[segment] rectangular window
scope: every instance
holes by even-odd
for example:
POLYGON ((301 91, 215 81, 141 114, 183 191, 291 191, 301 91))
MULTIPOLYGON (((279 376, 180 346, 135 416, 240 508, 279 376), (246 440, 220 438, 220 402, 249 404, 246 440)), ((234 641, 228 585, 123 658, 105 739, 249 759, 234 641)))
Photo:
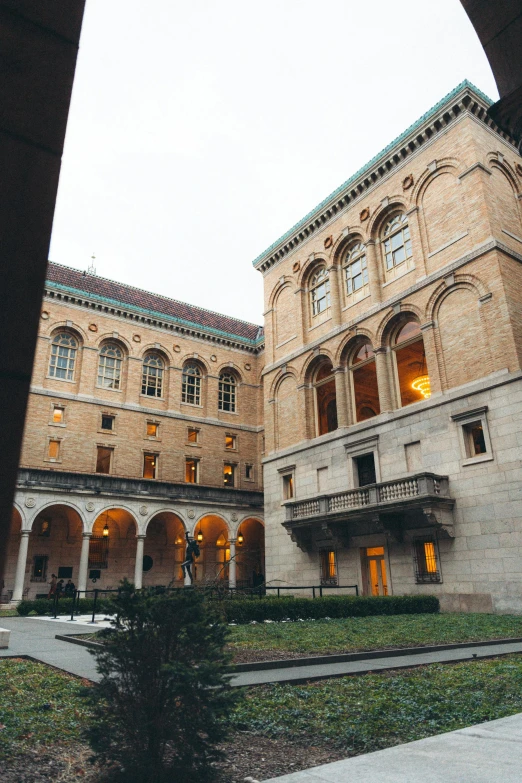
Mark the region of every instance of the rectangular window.
POLYGON ((73 571, 73 567, 66 567, 60 566, 58 569, 58 573, 57 575, 58 579, 72 579, 73 571))
POLYGON ((283 475, 282 479, 283 483, 283 499, 288 500, 294 498, 294 477, 293 473, 288 473, 290 474, 283 475))
POLYGON ((97 448, 96 473, 107 474, 111 473, 111 466, 113 450, 112 448, 98 446, 97 448))
POLYGON ((467 456, 471 458, 482 455, 487 453, 487 449, 482 422, 478 420, 463 425, 463 427, 467 456))
POLYGON ((33 557, 33 561, 31 573, 31 582, 45 582, 47 577, 48 557, 47 555, 36 555, 33 557))
POLYGON ((102 536, 91 536, 89 544, 89 551, 88 568, 105 569, 108 567, 109 541, 109 537, 101 535, 102 536))
POLYGON ((418 539, 413 542, 413 551, 416 583, 439 583, 441 579, 440 571, 438 565, 439 558, 437 548, 437 542, 433 539, 418 539))
POLYGON ((187 433, 187 442, 190 443, 198 443, 199 437, 199 431, 197 428, 193 428, 189 427, 187 433))
POLYGON ((159 426, 157 423, 153 422, 147 422, 146 428, 147 436, 150 437, 157 437, 158 435, 159 426))
POLYGON ((37 530, 37 535, 40 537, 50 537, 51 523, 49 519, 40 519, 38 523, 37 530))
POLYGON ((54 406, 52 416, 52 420, 54 424, 64 424, 64 408, 60 406, 54 406))
POLYGON ((50 440, 48 447, 48 458, 51 460, 58 460, 60 453, 60 440, 50 440))
POLYGON ((109 431, 114 431, 115 417, 108 414, 102 414, 101 429, 109 431))
POLYGON ((329 586, 333 586, 337 585, 337 573, 336 554, 334 550, 320 550, 320 577, 321 585, 329 586))
POLYGON ((354 459, 356 466, 357 472, 358 486, 361 487, 377 483, 376 482, 376 474, 374 453, 370 453, 359 457, 355 457, 354 459))
POLYGON ((235 465, 228 463, 224 464, 223 474, 224 486, 229 487, 235 487, 235 465))
POLYGON ((245 479, 249 481, 253 481, 254 479, 254 466, 251 464, 246 463, 245 468, 245 479))
POLYGON ((157 474, 158 455, 152 454, 144 454, 143 473, 143 477, 147 479, 155 479, 157 474))
POLYGON ((188 483, 199 483, 199 460, 192 458, 185 458, 185 481, 188 483))
POLYGON ((225 448, 227 449, 236 450, 237 448, 237 436, 233 435, 226 434, 225 437, 225 448))

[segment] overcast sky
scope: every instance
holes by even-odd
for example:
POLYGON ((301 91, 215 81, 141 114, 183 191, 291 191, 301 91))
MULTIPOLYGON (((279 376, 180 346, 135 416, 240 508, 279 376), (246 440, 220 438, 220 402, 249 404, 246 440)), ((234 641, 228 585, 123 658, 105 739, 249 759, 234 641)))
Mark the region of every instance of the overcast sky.
POLYGON ((86 270, 94 251, 97 274, 256 323, 262 323, 262 276, 251 267, 253 259, 462 80, 466 77, 495 100, 499 95, 480 43, 458 0, 423 2, 416 0, 328 0, 265 0, 261 4, 235 0, 148 0, 87 0, 49 258, 59 263, 86 270))

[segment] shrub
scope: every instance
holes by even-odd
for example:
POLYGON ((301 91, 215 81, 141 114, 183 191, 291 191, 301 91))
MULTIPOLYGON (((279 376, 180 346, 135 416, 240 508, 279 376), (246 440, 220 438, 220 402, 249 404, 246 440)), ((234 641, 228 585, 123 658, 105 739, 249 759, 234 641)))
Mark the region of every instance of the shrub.
POLYGON ((137 592, 127 581, 114 602, 117 614, 112 627, 99 632, 104 647, 93 651, 102 680, 87 691, 94 713, 87 735, 93 748, 109 768, 120 765, 123 780, 135 783, 158 783, 174 780, 178 783, 213 780, 212 763, 223 755, 214 747, 226 737, 228 717, 240 694, 230 689, 227 676, 229 657, 223 652, 228 629, 221 621, 212 602, 206 601, 198 590, 168 592, 163 588, 146 588, 137 592))
POLYGON ((435 613, 439 611, 439 602, 436 596, 429 595, 405 596, 377 596, 373 597, 339 596, 328 596, 314 599, 290 597, 244 601, 231 600, 221 604, 222 615, 227 622, 242 623, 269 620, 279 621, 285 619, 295 620, 306 619, 361 617, 376 615, 435 613))

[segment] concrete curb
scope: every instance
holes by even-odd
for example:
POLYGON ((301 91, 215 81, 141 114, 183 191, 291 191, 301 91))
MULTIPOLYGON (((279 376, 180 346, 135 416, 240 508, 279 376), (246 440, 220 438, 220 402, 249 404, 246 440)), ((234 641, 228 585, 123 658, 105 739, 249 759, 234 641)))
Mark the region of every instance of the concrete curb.
POLYGON ((99 649, 102 645, 101 643, 77 638, 73 635, 68 635, 56 634, 55 639, 68 642, 74 644, 92 649, 99 649))

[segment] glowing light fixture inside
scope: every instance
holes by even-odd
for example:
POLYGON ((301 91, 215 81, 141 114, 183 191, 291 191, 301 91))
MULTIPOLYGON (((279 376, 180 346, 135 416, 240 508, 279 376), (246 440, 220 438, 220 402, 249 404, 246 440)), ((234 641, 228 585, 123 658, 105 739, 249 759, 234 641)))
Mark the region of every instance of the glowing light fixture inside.
POLYGON ((244 541, 244 537, 242 533, 240 532, 239 532, 237 540, 238 544, 242 545, 244 541))
POLYGON ((203 534, 201 530, 200 530, 197 535, 197 540, 199 543, 203 541, 203 534))
POLYGON ((109 535, 109 530, 108 523, 106 522, 103 529, 103 535, 104 537, 108 537, 109 535))
POLYGON ((412 388, 421 393, 426 399, 431 397, 431 391, 430 380, 428 375, 421 375, 414 379, 412 383, 412 388))

